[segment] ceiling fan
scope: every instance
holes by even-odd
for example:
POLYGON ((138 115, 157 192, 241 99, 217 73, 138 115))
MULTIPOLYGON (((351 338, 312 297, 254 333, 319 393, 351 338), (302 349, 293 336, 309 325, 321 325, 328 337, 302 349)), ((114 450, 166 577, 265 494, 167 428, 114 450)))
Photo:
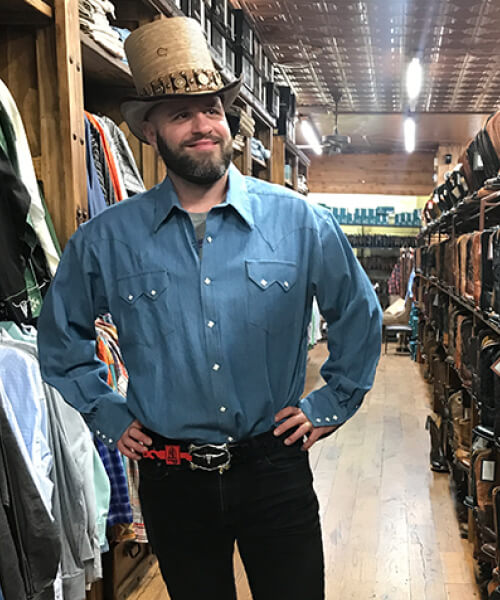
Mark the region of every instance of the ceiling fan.
POLYGON ((348 136, 339 134, 338 129, 338 106, 342 96, 341 91, 336 91, 333 96, 335 104, 335 127, 333 135, 322 136, 322 140, 323 152, 328 155, 339 154, 351 143, 351 138, 348 136))

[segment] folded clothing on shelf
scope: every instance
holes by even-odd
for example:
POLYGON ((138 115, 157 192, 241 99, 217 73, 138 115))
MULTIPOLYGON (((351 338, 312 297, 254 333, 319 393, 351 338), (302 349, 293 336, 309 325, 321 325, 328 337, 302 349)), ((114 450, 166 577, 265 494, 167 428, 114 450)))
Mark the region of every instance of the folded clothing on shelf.
POLYGON ((269 150, 265 148, 264 144, 258 139, 251 137, 251 152, 252 156, 264 161, 265 163, 269 159, 271 154, 269 150))
POLYGON ((80 28, 91 36, 97 43, 108 51, 112 55, 120 59, 125 60, 125 55, 123 41, 121 34, 112 27, 108 19, 108 15, 115 19, 115 6, 108 0, 79 0, 79 8, 80 28))

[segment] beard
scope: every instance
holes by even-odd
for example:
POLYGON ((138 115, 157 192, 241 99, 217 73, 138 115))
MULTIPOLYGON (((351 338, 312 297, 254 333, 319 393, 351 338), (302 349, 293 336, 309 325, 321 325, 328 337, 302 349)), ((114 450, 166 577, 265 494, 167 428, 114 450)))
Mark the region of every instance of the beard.
POLYGON ((232 157, 232 137, 225 142, 219 138, 207 138, 219 143, 220 151, 208 156, 197 158, 191 156, 180 147, 177 150, 170 147, 161 135, 157 132, 157 143, 158 151, 165 164, 166 168, 185 180, 193 184, 209 186, 213 184, 224 176, 230 164, 232 157))

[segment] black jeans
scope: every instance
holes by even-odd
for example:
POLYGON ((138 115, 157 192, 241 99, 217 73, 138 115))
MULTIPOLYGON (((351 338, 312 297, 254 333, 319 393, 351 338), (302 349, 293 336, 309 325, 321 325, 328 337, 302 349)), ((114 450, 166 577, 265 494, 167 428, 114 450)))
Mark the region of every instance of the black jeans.
POLYGON ((144 458, 140 462, 140 498, 148 536, 159 562, 162 574, 172 600, 236 600, 233 567, 233 551, 235 539, 248 576, 254 600, 324 600, 324 576, 323 553, 317 499, 313 487, 307 452, 300 451, 300 444, 290 448, 284 445, 267 451, 265 456, 234 465, 225 473, 182 470, 173 470, 144 458))

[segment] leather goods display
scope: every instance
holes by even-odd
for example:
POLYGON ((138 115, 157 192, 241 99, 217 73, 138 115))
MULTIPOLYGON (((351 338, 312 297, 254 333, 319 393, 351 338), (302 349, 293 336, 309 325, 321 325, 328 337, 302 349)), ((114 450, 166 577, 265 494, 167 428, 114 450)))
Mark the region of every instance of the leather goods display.
POLYGON ((452 171, 445 174, 445 183, 453 206, 457 205, 461 201, 469 194, 469 187, 466 180, 462 164, 458 164, 452 171))
POLYGON ((430 469, 443 472, 449 469, 456 512, 462 536, 468 538, 473 550, 475 575, 481 590, 481 596, 488 600, 500 600, 500 173, 500 111, 488 118, 482 129, 467 146, 453 171, 445 175, 445 181, 434 190, 433 199, 427 202, 424 213, 428 225, 422 232, 416 252, 416 265, 421 277, 417 277, 416 297, 420 320, 418 326, 420 352, 415 355, 424 365, 423 373, 432 387, 431 403, 433 414, 425 421, 430 438, 430 469))
MULTIPOLYGON (((469 161, 467 149, 465 149, 459 158, 459 164, 461 164, 464 177, 466 181, 468 189, 471 191, 474 189, 473 186, 472 167, 469 161)), ((468 148, 471 142, 468 143, 467 148, 468 148)))
POLYGON ((488 121, 486 127, 477 134, 475 139, 477 152, 480 154, 481 158, 484 181, 496 177, 500 166, 500 161, 490 138, 488 130, 488 123, 491 123, 493 116, 488 121))
POLYGON ((500 229, 496 229, 498 230, 491 236, 492 256, 493 285, 493 292, 492 309, 498 314, 500 314, 500 229))
POLYGON ((475 306, 479 306, 481 299, 482 264, 482 232, 475 232, 472 237, 471 255, 472 269, 472 280, 470 284, 473 298, 475 306))
POLYGON ((471 181, 472 185, 470 186, 472 191, 476 191, 480 189, 486 179, 483 166, 481 153, 476 138, 469 145, 467 149, 467 154, 468 162, 471 168, 471 181))
POLYGON ((482 311, 489 311, 493 305, 494 278, 493 271, 493 257, 491 251, 493 247, 493 239, 495 235, 495 230, 487 229, 481 233, 481 292, 479 305, 482 311))

